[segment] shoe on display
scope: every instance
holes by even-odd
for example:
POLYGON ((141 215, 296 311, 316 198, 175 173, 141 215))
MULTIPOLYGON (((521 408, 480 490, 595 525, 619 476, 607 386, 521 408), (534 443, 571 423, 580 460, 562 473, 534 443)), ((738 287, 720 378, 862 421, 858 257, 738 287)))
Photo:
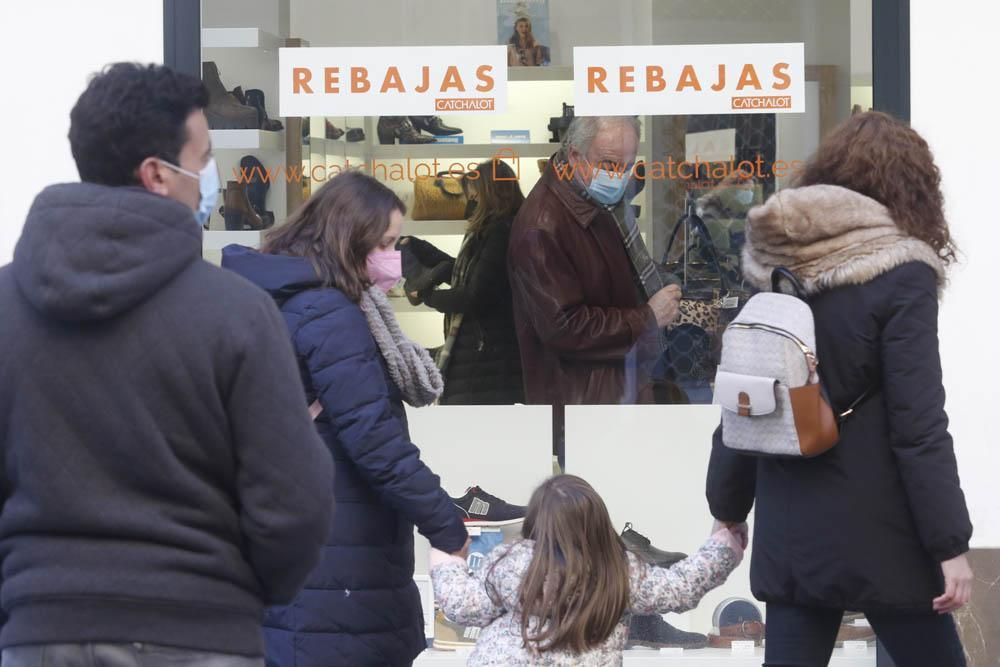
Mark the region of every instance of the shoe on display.
POLYGON ((266 177, 264 165, 253 155, 244 155, 239 163, 249 203, 253 209, 262 219, 265 229, 273 224, 274 216, 272 212, 266 210, 266 196, 271 184, 266 177), (267 224, 269 217, 271 224, 267 224))
POLYGON ((280 121, 269 118, 266 110, 264 94, 260 89, 248 89, 245 94, 246 104, 256 110, 258 119, 258 128, 265 131, 279 131, 283 129, 283 125, 280 121))
POLYGON ((625 543, 626 548, 646 563, 662 567, 669 567, 686 558, 687 554, 676 552, 667 552, 652 546, 650 540, 641 534, 634 530, 631 523, 626 523, 625 527, 620 536, 625 543))
POLYGON ((238 99, 226 89, 222 82, 218 68, 215 62, 210 61, 203 63, 203 82, 209 94, 209 106, 204 110, 210 129, 259 129, 258 110, 240 103, 238 99))
POLYGON ((474 626, 465 626, 454 623, 447 619, 441 610, 435 610, 433 649, 442 650, 457 650, 471 647, 475 645, 482 628, 474 626))
POLYGON ((659 615, 633 615, 630 622, 629 635, 626 648, 644 647, 657 649, 668 648, 701 649, 708 645, 707 635, 679 630, 668 623, 659 615))
POLYGON ((360 142, 365 140, 365 134, 363 128, 346 128, 346 133, 345 140, 348 142, 360 142))
POLYGON ((460 128, 445 125, 439 116, 410 116, 409 118, 414 127, 419 131, 424 131, 435 136, 448 136, 460 134, 464 131, 460 128))
POLYGON ((332 140, 336 140, 344 135, 344 130, 337 127, 332 123, 328 120, 325 120, 325 138, 332 140))
POLYGON ((567 131, 575 116, 575 106, 562 103, 563 108, 562 115, 557 117, 550 117, 550 121, 547 128, 552 134, 552 138, 548 139, 550 143, 561 143, 565 137, 567 131))
POLYGON ((380 144, 394 144, 397 140, 401 144, 424 144, 436 142, 436 138, 432 136, 422 135, 413 125, 407 116, 381 116, 378 121, 377 132, 380 144))
POLYGON ((526 513, 526 507, 511 504, 484 491, 479 486, 472 486, 467 489, 465 494, 460 498, 453 498, 452 501, 459 510, 465 522, 470 525, 489 526, 500 526, 513 524, 523 520, 526 513))
POLYGON ((264 228, 264 222, 251 205, 247 195, 247 184, 236 181, 228 181, 225 191, 223 213, 226 231, 260 230, 264 228))

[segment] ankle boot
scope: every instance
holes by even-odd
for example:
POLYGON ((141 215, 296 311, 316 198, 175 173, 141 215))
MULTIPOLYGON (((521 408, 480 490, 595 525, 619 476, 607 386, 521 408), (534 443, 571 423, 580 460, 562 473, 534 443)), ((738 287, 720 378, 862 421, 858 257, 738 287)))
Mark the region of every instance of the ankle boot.
POLYGON ((210 129, 255 129, 259 127, 257 112, 254 108, 240 104, 234 95, 227 91, 221 80, 217 66, 213 61, 203 63, 203 82, 209 93, 209 104, 205 111, 210 129))
POLYGON ((325 120, 325 135, 327 139, 334 140, 338 139, 344 135, 344 130, 341 129, 332 124, 329 120, 325 120))
POLYGON ((407 116, 384 116, 379 119, 377 130, 380 144, 394 144, 398 138, 400 144, 424 144, 436 142, 436 138, 420 134, 414 127, 407 116))
POLYGON ((550 117, 550 122, 546 128, 551 131, 553 136, 549 140, 550 143, 561 143, 564 138, 567 131, 575 116, 575 110, 574 106, 563 103, 563 111, 561 116, 557 117, 550 117))
POLYGON ((224 198, 224 213, 225 227, 227 231, 259 230, 264 228, 263 220, 253 209, 248 199, 246 185, 237 181, 228 181, 224 198))
POLYGON ((246 104, 251 107, 255 108, 257 112, 258 124, 259 129, 267 131, 279 131, 283 129, 283 125, 280 121, 269 119, 266 111, 264 93, 259 89, 250 89, 246 91, 246 104))
POLYGON ((409 118, 415 128, 419 131, 421 130, 435 136, 447 136, 461 134, 463 129, 445 125, 439 116, 410 116, 409 118))
POLYGON ((265 178, 266 172, 262 163, 254 155, 244 155, 240 162, 241 175, 246 175, 241 179, 244 183, 248 201, 255 212, 266 222, 268 212, 265 208, 266 196, 270 186, 269 180, 265 178))

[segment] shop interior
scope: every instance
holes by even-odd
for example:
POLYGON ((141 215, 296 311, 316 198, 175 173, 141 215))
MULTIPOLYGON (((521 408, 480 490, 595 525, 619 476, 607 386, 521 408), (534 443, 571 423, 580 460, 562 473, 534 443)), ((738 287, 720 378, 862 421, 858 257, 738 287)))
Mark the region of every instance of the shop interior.
MULTIPOLYGON (((692 281, 710 263, 718 273, 713 287, 721 299, 740 290, 739 259, 746 210, 795 178, 791 167, 778 174, 775 165, 805 162, 827 131, 853 111, 872 107, 872 0, 632 0, 614 3, 573 0, 518 2, 511 0, 384 0, 368 3, 322 0, 202 0, 202 75, 209 90, 232 95, 248 110, 210 131, 224 191, 204 233, 204 257, 218 264, 222 248, 233 243, 257 247, 268 228, 281 222, 339 170, 363 165, 397 192, 409 210, 403 233, 425 239, 453 257, 460 250, 466 226, 464 199, 421 212, 410 175, 466 168, 499 155, 515 169, 525 196, 534 187, 572 117, 574 46, 799 42, 805 43, 807 112, 708 116, 642 116, 639 160, 760 158, 771 172, 753 183, 753 203, 739 207, 726 200, 723 179, 701 178, 696 186, 679 179, 651 180, 635 199, 639 226, 653 259, 675 268, 693 256, 692 281), (538 65, 510 65, 506 112, 441 114, 438 124, 410 120, 413 144, 398 142, 405 133, 384 118, 332 116, 297 118, 279 116, 277 61, 280 48, 404 46, 442 46, 460 53, 463 45, 502 44, 497 11, 536 11, 540 3, 547 13, 538 65), (691 207, 707 222, 708 238, 678 222, 691 207), (268 177, 240 183, 253 170, 268 177)), ((711 520, 704 498, 704 474, 718 411, 711 405, 606 406, 567 408, 565 470, 588 479, 603 496, 618 527, 628 523, 662 549, 691 552, 708 536, 711 520)), ((478 484, 512 503, 525 504, 532 489, 552 472, 552 418, 549 406, 441 406, 408 410, 412 438, 453 497, 478 484)), ((723 648, 636 648, 626 652, 625 665, 760 665, 762 651, 758 637, 723 648)), ((763 620, 763 605, 753 600, 748 582, 748 558, 730 580, 690 612, 664 619, 678 629, 710 635, 732 601, 748 601, 760 616, 742 610, 740 620, 763 620)), ((443 316, 425 305, 414 305, 399 292, 392 301, 405 334, 429 349, 444 343, 443 316)), ((830 664, 842 667, 875 665, 874 634, 864 632, 865 619, 845 619, 846 633, 830 664)), ((433 644, 436 622, 427 574, 427 543, 418 537, 417 580, 424 595, 428 638, 433 644)), ((417 665, 460 665, 472 646, 429 649, 417 665)), ((690 392, 694 403, 711 403, 707 378, 690 392)), ((516 539, 519 526, 503 527, 504 539, 516 539)))

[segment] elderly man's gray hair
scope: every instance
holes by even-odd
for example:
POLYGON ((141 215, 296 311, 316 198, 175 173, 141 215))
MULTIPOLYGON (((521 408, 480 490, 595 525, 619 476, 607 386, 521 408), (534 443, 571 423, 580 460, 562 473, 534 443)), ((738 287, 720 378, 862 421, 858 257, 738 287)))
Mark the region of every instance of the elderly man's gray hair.
POLYGON ((638 140, 641 136, 641 122, 638 116, 578 116, 573 120, 568 129, 563 144, 568 148, 573 148, 578 152, 584 155, 588 152, 593 141, 599 132, 605 129, 618 126, 625 126, 633 129, 638 140))

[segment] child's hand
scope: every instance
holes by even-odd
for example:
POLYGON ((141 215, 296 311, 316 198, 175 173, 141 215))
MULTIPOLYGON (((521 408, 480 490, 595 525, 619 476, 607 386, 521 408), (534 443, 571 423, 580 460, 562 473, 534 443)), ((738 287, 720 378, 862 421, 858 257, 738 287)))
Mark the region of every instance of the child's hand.
POLYGON ((737 523, 735 522, 723 522, 715 520, 713 524, 712 532, 713 534, 723 529, 729 529, 739 541, 743 550, 746 549, 749 543, 749 529, 746 522, 737 523))
POLYGON ((731 529, 723 525, 720 529, 714 532, 711 539, 731 549, 735 554, 738 562, 742 560, 744 552, 743 541, 740 536, 731 529))
POLYGON ((468 540, 462 551, 457 554, 450 554, 432 547, 429 552, 429 568, 433 570, 436 566, 453 562, 460 563, 464 565, 467 561, 466 556, 460 555, 462 552, 467 553, 469 543, 468 540))

